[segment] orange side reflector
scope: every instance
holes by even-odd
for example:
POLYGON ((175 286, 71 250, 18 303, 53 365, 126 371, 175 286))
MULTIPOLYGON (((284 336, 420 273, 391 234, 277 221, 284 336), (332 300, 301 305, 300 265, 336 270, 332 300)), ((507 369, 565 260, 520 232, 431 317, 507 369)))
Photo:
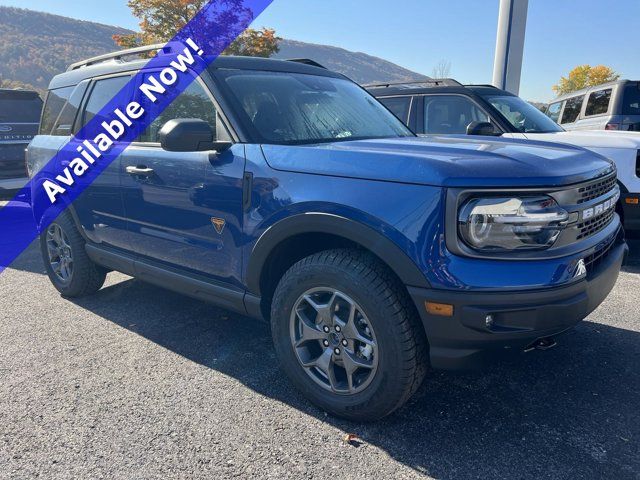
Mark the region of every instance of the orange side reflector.
POLYGON ((635 198, 629 197, 625 199, 625 202, 628 204, 637 205, 640 203, 639 198, 635 198))
POLYGON ((428 313, 433 315, 444 316, 450 317, 453 316, 454 309, 453 305, 437 303, 425 301, 425 307, 428 313))

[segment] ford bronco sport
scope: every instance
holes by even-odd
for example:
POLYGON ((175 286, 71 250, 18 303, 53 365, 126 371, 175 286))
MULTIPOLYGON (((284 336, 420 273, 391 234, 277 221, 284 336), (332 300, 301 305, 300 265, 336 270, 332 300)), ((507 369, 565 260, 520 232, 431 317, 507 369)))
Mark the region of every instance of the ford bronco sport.
MULTIPOLYGON (((407 400, 422 382, 428 367, 454 369, 475 366, 492 353, 551 344, 549 338, 575 325, 597 307, 612 289, 627 249, 614 205, 619 194, 614 164, 598 155, 576 147, 498 139, 420 139, 363 89, 339 74, 302 62, 221 56, 60 216, 41 231, 41 250, 51 282, 67 298, 96 293, 112 269, 271 323, 276 354, 293 384, 324 410, 355 420, 377 419, 394 411, 407 400)), ((124 61, 121 51, 116 61, 88 62, 52 79, 45 117, 64 120, 45 124, 28 149, 30 171, 39 171, 65 142, 136 73, 144 74, 144 60, 124 61)))

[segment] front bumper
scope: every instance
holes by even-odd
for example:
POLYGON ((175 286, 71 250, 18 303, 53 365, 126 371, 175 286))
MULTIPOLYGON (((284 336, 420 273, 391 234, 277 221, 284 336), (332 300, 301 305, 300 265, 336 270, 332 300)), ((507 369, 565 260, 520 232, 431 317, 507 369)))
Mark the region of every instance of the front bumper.
POLYGON ((542 290, 487 292, 426 289, 409 287, 409 291, 421 316, 429 343, 431 364, 434 368, 451 370, 477 368, 493 356, 506 351, 519 352, 538 339, 554 335, 569 329, 585 318, 603 302, 615 284, 619 271, 628 252, 628 248, 621 233, 608 253, 583 279, 564 287, 542 290), (449 317, 428 314, 425 307, 426 301, 453 305, 453 316, 449 317), (487 314, 494 318, 491 326, 486 325, 487 314))

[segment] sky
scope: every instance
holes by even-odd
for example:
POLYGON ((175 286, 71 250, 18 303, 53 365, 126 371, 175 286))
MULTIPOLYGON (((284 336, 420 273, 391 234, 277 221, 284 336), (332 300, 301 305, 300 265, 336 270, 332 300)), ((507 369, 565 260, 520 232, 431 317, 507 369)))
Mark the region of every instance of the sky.
MULTIPOLYGON (((490 83, 492 78, 499 0, 287 0, 274 0, 270 7, 254 22, 253 28, 265 26, 276 29, 278 36, 307 42, 331 45, 380 57, 420 73, 430 75, 435 65, 443 59, 451 63, 451 76, 464 83, 490 83)), ((640 51, 637 34, 640 11, 640 0, 529 0, 529 7, 520 96, 531 101, 549 101, 554 95, 551 86, 574 67, 583 64, 604 64, 613 68, 625 78, 640 79, 640 51)), ((40 0, 0 0, 0 4, 33 9, 96 22, 136 29, 139 21, 132 16, 125 0, 68 0, 62 1, 40 0)))

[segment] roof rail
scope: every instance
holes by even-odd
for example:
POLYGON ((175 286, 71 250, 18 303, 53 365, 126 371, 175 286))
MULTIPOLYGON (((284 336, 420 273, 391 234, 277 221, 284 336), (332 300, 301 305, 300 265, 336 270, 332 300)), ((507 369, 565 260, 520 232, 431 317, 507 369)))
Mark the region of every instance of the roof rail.
POLYGON ((442 79, 428 79, 419 81, 401 82, 381 83, 364 85, 365 88, 378 88, 396 86, 426 85, 441 86, 463 86, 460 82, 450 78, 446 78, 442 79))
POLYGON ((325 70, 328 69, 324 66, 313 60, 305 58, 295 58, 293 59, 287 59, 286 61, 294 62, 308 65, 325 69, 325 70))
POLYGON ((497 89, 499 88, 494 85, 490 84, 466 84, 463 86, 474 87, 485 87, 497 89))
POLYGON ((78 62, 72 64, 68 67, 67 71, 75 70, 80 68, 105 62, 112 60, 120 60, 125 57, 137 55, 154 51, 168 53, 172 50, 171 46, 168 44, 156 44, 152 45, 144 46, 119 51, 94 57, 78 62))

